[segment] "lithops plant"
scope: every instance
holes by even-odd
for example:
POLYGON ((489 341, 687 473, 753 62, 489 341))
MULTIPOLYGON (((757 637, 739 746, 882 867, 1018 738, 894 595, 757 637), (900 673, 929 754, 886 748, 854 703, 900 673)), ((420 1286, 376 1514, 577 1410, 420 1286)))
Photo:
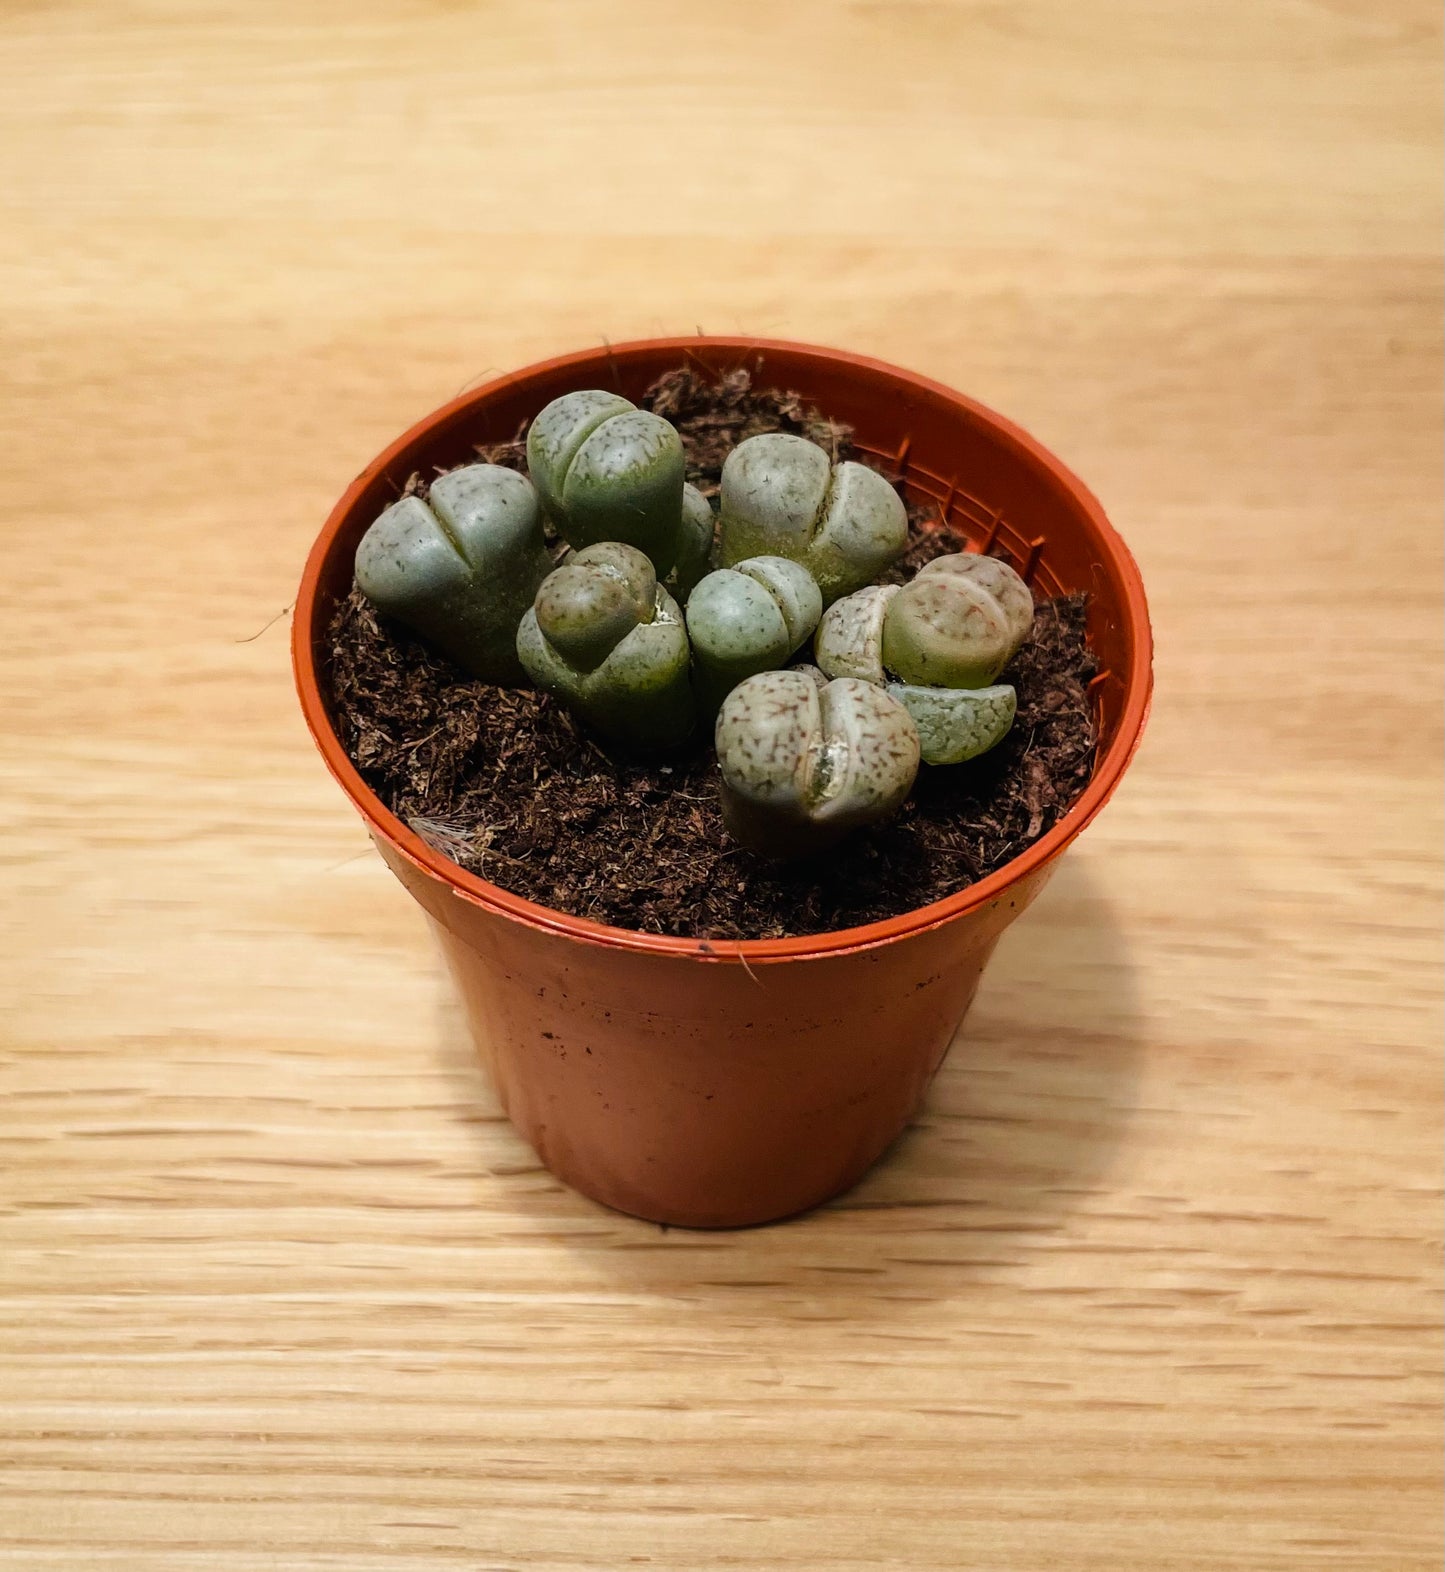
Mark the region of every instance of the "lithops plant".
POLYGON ((802 563, 811 572, 827 604, 870 583, 903 552, 907 542, 907 510, 894 488, 878 473, 852 460, 834 464, 822 447, 792 434, 767 433, 744 440, 727 456, 720 480, 719 563, 726 568, 757 555, 780 555, 802 563))
POLYGON ((689 647, 681 611, 672 596, 659 583, 652 563, 639 549, 620 543, 602 542, 583 548, 548 576, 537 591, 535 604, 522 618, 516 636, 517 655, 536 685, 558 697, 597 732, 623 746, 644 751, 664 750, 682 743, 694 727, 695 703, 689 678, 689 647))
POLYGON ((600 390, 580 390, 551 401, 532 422, 527 435, 528 468, 544 508, 564 540, 577 549, 608 540, 628 544, 647 555, 659 575, 667 575, 677 559, 682 533, 685 460, 681 439, 673 426, 661 417, 639 409, 620 395, 600 390))
POLYGON ((889 605, 900 591, 896 585, 872 585, 835 601, 822 616, 815 638, 815 657, 820 668, 830 678, 849 677, 882 686, 886 680, 883 662, 883 628, 889 605))
POLYGON ((891 599, 883 621, 882 660, 885 667, 903 681, 915 685, 975 689, 991 684, 1024 641, 1033 623, 1033 601, 1028 587, 1012 568, 993 557, 959 552, 934 559, 891 599))
POLYGON ((695 588, 686 607, 686 622, 693 653, 696 686, 704 706, 714 710, 732 688, 752 674, 781 667, 812 634, 822 613, 822 595, 807 568, 789 559, 772 555, 741 560, 734 569, 719 569, 707 575, 695 588))
POLYGON ((847 678, 821 684, 805 669, 754 674, 734 688, 722 705, 714 731, 722 782, 724 824, 738 841, 766 855, 785 858, 821 851, 856 829, 888 819, 904 801, 916 777, 920 756, 918 732, 907 710, 880 687, 847 678))
POLYGON ((890 682, 885 690, 909 712, 918 730, 922 761, 931 765, 957 764, 978 757, 998 745, 1013 727, 1017 703, 1015 688, 1006 684, 977 689, 951 689, 890 682))
POLYGON ((478 463, 454 470, 434 480, 425 496, 407 495, 384 510, 363 536, 355 557, 356 584, 378 609, 399 619, 479 679, 497 683, 519 683, 524 675, 516 651, 517 627, 552 565, 544 541, 538 498, 529 480, 512 469, 478 463))
POLYGON ((685 484, 683 490, 682 515, 674 564, 666 579, 666 586, 679 602, 686 605, 694 589, 711 568, 714 549, 716 528, 714 512, 706 499, 692 484, 685 484))
POLYGON ((993 558, 961 553, 934 559, 907 586, 872 586, 834 603, 822 617, 814 644, 818 664, 829 677, 852 677, 883 686, 890 672, 902 679, 887 688, 909 711, 919 728, 923 761, 930 764, 960 763, 996 746, 1011 729, 1017 704, 1013 687, 993 683, 1031 628, 1033 611, 1031 592, 1010 566, 993 558))

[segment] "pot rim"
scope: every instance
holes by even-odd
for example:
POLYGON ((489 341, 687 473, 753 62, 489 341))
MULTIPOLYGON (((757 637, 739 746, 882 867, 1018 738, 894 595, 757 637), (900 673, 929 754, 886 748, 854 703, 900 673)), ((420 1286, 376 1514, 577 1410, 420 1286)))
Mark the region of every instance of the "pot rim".
POLYGON ((1152 635, 1142 579, 1133 556, 1088 488, 1054 455, 1014 422, 942 383, 875 358, 795 341, 724 335, 695 335, 638 340, 552 357, 488 381, 441 405, 398 436, 353 480, 330 513, 308 555, 293 613, 291 648, 294 678, 307 725, 328 769, 361 814, 373 836, 380 835, 423 872, 447 886, 458 897, 534 929, 607 948, 710 962, 768 963, 841 954, 892 943, 996 902, 1023 878, 1052 861, 1082 832, 1109 799, 1139 746, 1152 701, 1152 635), (324 563, 360 492, 434 426, 491 393, 539 375, 638 352, 676 351, 680 359, 700 346, 744 353, 780 351, 880 373, 965 407, 1062 484, 1089 515, 1124 585, 1124 610, 1133 634, 1132 660, 1124 673, 1125 697, 1120 722, 1084 790, 1052 829, 998 870, 956 894, 875 923, 789 938, 737 940, 671 937, 615 927, 566 914, 525 899, 464 870, 437 851, 388 810, 365 783, 340 742, 328 715, 315 660, 315 628, 324 563))

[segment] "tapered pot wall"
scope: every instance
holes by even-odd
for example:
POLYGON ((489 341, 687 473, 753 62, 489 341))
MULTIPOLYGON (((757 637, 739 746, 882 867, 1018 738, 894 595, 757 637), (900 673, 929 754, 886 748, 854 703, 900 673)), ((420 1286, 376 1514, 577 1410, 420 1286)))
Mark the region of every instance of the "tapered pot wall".
POLYGON ((476 1042, 508 1116, 555 1175, 606 1205, 654 1220, 698 1227, 735 1226, 786 1216, 824 1200, 855 1182, 915 1113, 970 1004, 998 936, 1045 882, 1049 869, 1039 870, 998 900, 946 923, 861 951, 752 963, 610 949, 516 923, 467 901, 382 843, 382 855, 431 916, 476 1042))

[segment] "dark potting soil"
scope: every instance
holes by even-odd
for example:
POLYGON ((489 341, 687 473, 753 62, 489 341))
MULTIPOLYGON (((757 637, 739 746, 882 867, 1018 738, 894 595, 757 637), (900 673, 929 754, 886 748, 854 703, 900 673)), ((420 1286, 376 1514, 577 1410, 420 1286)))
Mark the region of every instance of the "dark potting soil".
MULTIPOLYGON (((1084 596, 1039 602, 1031 636, 1002 677, 1018 690, 1018 714, 1011 735, 994 751, 967 765, 921 769, 912 796, 894 819, 816 860, 773 864, 734 844, 722 826, 716 759, 706 739, 660 763, 612 758, 555 700, 535 691, 496 688, 474 680, 373 609, 355 588, 333 616, 327 677, 337 733, 366 782, 395 814, 458 865, 538 904, 614 926, 665 935, 731 939, 813 934, 888 918, 955 893, 1006 863, 1055 824, 1087 782, 1094 765, 1095 723, 1086 688, 1096 666, 1084 638, 1084 596)), ((713 494, 726 453, 745 437, 776 429, 804 434, 844 459, 853 455, 849 430, 810 410, 793 394, 753 388, 745 370, 714 383, 684 367, 657 380, 641 402, 676 424, 687 450, 689 480, 713 494)), ((910 507, 911 545, 889 577, 901 582, 934 556, 964 548, 965 539, 940 525, 936 508, 910 507)), ((524 467, 524 444, 519 439, 478 451, 488 461, 524 467)))

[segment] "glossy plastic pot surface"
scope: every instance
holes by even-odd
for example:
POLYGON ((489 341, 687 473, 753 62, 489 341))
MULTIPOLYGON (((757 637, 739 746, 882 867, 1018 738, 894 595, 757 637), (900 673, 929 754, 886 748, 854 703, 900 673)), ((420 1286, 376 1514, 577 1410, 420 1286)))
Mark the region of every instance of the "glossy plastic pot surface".
POLYGON ((1040 890, 1054 860, 1110 797, 1138 744, 1150 701, 1152 647, 1144 592, 1134 561, 1090 493, 1061 463, 1017 427, 947 387, 873 360, 809 346, 734 338, 684 338, 614 346, 544 362, 467 393, 414 426, 360 474, 328 518, 305 569, 292 630, 296 680, 305 716, 328 767, 362 815, 384 859, 432 918, 481 1051, 511 1119, 558 1176, 607 1205, 658 1221, 710 1228, 764 1222, 814 1205, 854 1183, 913 1116, 970 1002, 999 934, 1040 890), (390 813, 364 783, 336 737, 328 711, 323 672, 325 631, 335 603, 349 592, 357 541, 412 474, 469 461, 476 445, 507 439, 546 402, 568 390, 599 385, 637 398, 654 378, 686 361, 708 376, 747 366, 757 382, 796 391, 830 417, 852 425, 859 447, 902 474, 911 493, 933 499, 974 545, 1004 554, 1045 594, 1087 590, 1100 736, 1095 776, 1059 824, 997 873, 953 897, 869 926, 779 940, 711 941, 638 934, 543 908, 458 868, 390 813))

